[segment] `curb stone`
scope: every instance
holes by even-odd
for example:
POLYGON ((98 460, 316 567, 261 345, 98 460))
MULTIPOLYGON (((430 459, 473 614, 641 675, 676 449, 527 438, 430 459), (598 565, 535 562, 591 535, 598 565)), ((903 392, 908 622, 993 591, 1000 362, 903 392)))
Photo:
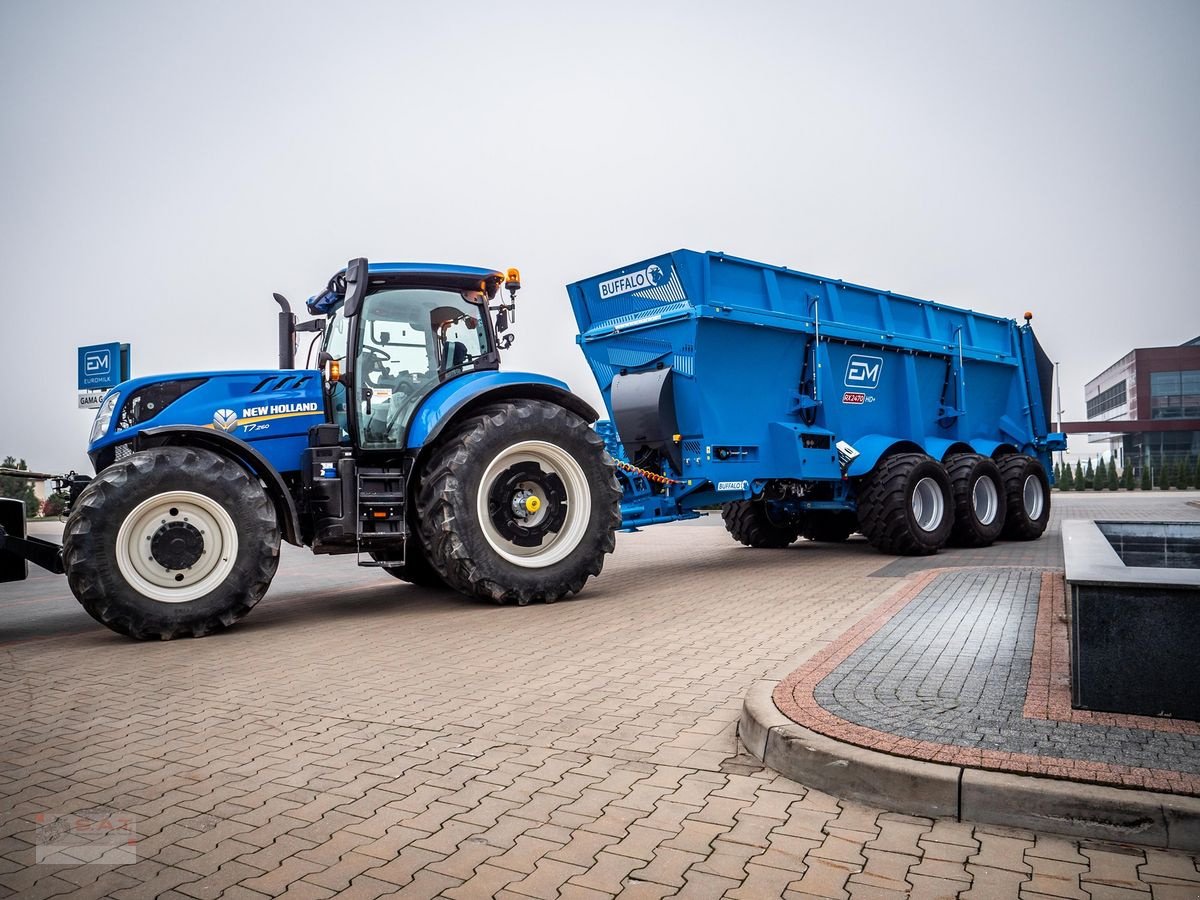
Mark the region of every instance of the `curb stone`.
POLYGON ((745 697, 737 731, 748 752, 766 766, 795 781, 832 794, 904 814, 953 818, 984 824, 1005 825, 1047 831, 1078 838, 1124 842, 1166 849, 1200 851, 1200 798, 1127 789, 916 760, 859 747, 810 731, 787 718, 775 705, 771 697, 777 681, 756 681, 745 697))

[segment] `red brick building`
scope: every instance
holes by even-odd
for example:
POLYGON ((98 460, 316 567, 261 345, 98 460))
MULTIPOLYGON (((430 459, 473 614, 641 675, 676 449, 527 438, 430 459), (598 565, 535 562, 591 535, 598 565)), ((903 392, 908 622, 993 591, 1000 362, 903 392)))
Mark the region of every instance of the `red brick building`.
POLYGON ((1187 461, 1193 465, 1200 454, 1200 336, 1179 346, 1135 349, 1084 386, 1088 421, 1122 423, 1109 431, 1092 433, 1091 442, 1103 444, 1104 455, 1114 454, 1122 466, 1130 462, 1139 474, 1144 463, 1151 462, 1157 467, 1160 458, 1167 462, 1187 461))

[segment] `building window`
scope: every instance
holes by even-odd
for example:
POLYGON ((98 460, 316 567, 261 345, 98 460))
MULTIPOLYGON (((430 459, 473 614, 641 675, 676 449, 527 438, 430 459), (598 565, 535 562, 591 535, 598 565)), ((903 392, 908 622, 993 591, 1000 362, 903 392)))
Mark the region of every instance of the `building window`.
POLYGON ((1103 391, 1095 397, 1086 401, 1087 417, 1093 419, 1126 404, 1127 400, 1126 380, 1122 380, 1115 385, 1103 391))
POLYGON ((1151 373, 1151 418, 1157 419, 1168 418, 1200 418, 1200 370, 1187 370, 1183 371, 1156 372, 1151 373))

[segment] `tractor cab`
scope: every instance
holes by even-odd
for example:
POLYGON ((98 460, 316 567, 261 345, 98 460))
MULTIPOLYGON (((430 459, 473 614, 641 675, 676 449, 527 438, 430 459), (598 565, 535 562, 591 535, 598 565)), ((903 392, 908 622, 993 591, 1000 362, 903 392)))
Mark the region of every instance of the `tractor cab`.
POLYGON ((503 273, 488 269, 407 263, 368 264, 358 259, 333 277, 325 291, 310 299, 307 306, 312 313, 326 316, 318 361, 330 392, 331 414, 340 431, 341 441, 369 451, 395 451, 404 448, 410 421, 422 402, 439 385, 467 373, 499 369, 499 348, 511 345, 512 336, 499 337, 507 329, 520 279, 515 268, 503 273), (496 302, 502 285, 509 290, 509 303, 496 302))

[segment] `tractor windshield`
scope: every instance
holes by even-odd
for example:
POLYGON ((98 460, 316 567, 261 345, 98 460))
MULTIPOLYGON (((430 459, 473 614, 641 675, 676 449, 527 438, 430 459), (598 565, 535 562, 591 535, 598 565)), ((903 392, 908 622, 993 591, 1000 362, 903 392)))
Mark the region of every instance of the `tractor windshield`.
POLYGON ((402 447, 410 417, 423 398, 440 382, 469 370, 491 353, 484 309, 486 298, 482 293, 424 289, 398 289, 375 292, 364 299, 359 326, 360 343, 354 369, 358 400, 359 442, 366 449, 389 449, 402 447))

